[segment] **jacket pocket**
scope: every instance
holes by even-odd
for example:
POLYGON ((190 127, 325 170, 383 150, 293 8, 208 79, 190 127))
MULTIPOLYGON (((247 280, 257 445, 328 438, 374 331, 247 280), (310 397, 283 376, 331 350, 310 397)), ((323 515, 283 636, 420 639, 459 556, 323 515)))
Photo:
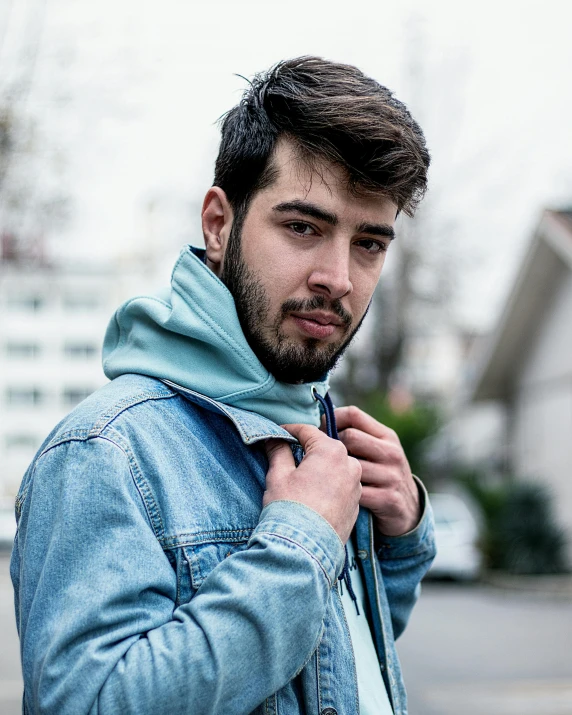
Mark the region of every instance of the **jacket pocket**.
POLYGON ((184 546, 183 551, 189 569, 190 579, 193 595, 197 591, 208 576, 220 563, 233 554, 246 549, 248 541, 254 529, 237 529, 198 534, 193 538, 193 542, 184 546))

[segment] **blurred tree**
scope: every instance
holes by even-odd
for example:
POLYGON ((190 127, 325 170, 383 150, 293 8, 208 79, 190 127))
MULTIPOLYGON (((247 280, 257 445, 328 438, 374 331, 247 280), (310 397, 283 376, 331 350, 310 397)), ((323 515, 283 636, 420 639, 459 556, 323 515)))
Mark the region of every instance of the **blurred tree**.
POLYGON ((461 88, 466 65, 463 54, 443 67, 443 57, 437 65, 432 56, 422 16, 410 16, 405 29, 404 55, 404 94, 413 114, 424 130, 432 156, 441 159, 441 176, 435 176, 432 167, 429 193, 413 219, 403 216, 398 219, 397 238, 391 247, 387 265, 370 307, 368 338, 348 350, 338 388, 347 402, 362 401, 370 389, 386 394, 394 386, 405 387, 421 399, 444 400, 439 386, 431 384, 431 375, 419 380, 414 377, 416 355, 415 342, 420 338, 425 339, 438 332, 458 332, 452 309, 458 276, 459 244, 454 239, 457 230, 449 204, 449 193, 463 167, 456 166, 452 159, 462 110, 461 88))
POLYGON ((61 182, 57 180, 45 180, 46 175, 55 170, 59 174, 62 163, 57 151, 50 154, 46 140, 41 134, 27 107, 27 100, 33 81, 44 23, 46 5, 45 0, 34 0, 4 14, 5 26, 0 29, 1 51, 9 44, 9 50, 1 52, 0 85, 0 258, 7 261, 22 260, 27 261, 44 260, 44 240, 46 233, 59 227, 68 219, 70 204, 68 196, 60 190, 61 182))
POLYGON ((413 473, 426 477, 426 470, 424 464, 424 446, 427 440, 435 434, 441 425, 440 411, 435 407, 427 404, 415 404, 406 393, 394 389, 387 397, 379 391, 372 391, 365 396, 360 406, 369 414, 382 423, 392 429, 398 434, 413 473))

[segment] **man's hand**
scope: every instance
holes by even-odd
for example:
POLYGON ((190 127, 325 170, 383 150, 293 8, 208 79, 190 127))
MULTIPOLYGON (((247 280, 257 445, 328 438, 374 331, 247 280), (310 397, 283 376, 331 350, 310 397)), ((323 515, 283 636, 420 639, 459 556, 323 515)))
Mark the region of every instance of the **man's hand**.
POLYGON ((388 536, 397 536, 407 533, 418 524, 420 517, 420 504, 418 488, 412 476, 410 468, 397 434, 355 406, 336 408, 335 413, 340 439, 347 448, 348 452, 359 459, 362 467, 362 492, 360 504, 370 510, 373 514, 380 532, 388 536))
POLYGON ((361 481, 362 467, 358 460, 349 456, 346 447, 340 442, 330 438, 314 426, 299 424, 283 425, 300 443, 305 452, 305 456, 297 468, 289 444, 279 439, 266 441, 269 465, 263 502, 264 506, 275 500, 291 500, 299 502, 313 509, 326 519, 335 530, 344 544, 348 540, 358 515, 360 498, 362 492, 361 481))

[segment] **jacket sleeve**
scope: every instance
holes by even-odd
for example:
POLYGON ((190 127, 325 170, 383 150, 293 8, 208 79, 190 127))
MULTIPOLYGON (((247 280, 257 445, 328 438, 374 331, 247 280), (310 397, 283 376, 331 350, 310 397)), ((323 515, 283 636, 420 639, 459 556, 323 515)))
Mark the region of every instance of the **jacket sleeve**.
POLYGON ((418 486, 421 501, 422 515, 418 525, 411 531, 401 536, 391 537, 376 533, 376 548, 390 610, 394 635, 397 639, 404 631, 414 606, 420 594, 420 582, 428 570, 436 554, 433 515, 426 489, 418 478, 414 477, 418 486))
POLYGON ((343 565, 344 549, 335 531, 319 514, 301 504, 278 500, 265 508, 245 550, 235 553, 214 568, 191 601, 176 608, 177 577, 153 531, 125 452, 116 443, 100 437, 62 443, 40 456, 24 496, 12 566, 22 653, 26 713, 57 715, 154 713, 193 714, 250 712, 294 677, 317 647, 330 589, 343 565))

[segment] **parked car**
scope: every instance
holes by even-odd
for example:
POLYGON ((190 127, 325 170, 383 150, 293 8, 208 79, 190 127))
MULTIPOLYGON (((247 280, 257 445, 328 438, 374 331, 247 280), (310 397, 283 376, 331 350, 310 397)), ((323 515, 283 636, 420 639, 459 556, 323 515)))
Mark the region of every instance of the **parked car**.
POLYGON ((437 555, 427 576, 435 578, 448 578, 465 581, 478 579, 482 565, 482 556, 478 547, 479 533, 479 526, 469 507, 460 497, 449 493, 437 493, 429 495, 435 517, 437 555))

